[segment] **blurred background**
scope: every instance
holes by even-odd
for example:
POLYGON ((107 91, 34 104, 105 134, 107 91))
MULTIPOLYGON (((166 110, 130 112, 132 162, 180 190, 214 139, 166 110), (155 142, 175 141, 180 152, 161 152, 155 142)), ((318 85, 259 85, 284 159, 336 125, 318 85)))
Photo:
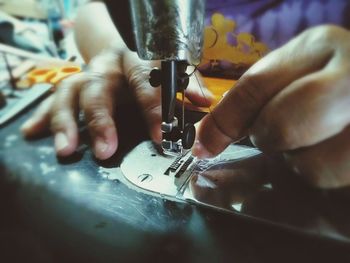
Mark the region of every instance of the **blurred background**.
POLYGON ((77 54, 74 44, 73 34, 74 20, 78 7, 89 1, 87 0, 0 0, 0 43, 33 52, 65 59, 73 54, 77 54))

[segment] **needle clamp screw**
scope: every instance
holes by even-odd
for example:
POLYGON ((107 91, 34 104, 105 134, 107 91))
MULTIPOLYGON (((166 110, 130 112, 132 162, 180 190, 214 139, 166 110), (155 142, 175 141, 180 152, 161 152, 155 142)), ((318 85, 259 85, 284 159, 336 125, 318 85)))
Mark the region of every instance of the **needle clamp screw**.
POLYGON ((152 87, 158 87, 161 83, 161 72, 158 68, 154 68, 150 73, 150 75, 149 82, 152 87))

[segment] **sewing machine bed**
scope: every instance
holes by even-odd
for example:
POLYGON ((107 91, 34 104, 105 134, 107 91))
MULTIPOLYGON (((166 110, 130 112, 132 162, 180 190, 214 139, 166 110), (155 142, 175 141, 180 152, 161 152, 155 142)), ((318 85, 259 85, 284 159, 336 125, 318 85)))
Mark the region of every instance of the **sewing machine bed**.
MULTIPOLYGON (((88 147, 89 137, 85 128, 81 129, 79 149, 72 157, 59 160, 54 153, 53 140, 51 136, 31 141, 24 140, 19 133, 19 128, 32 112, 27 112, 0 129, 0 203, 2 210, 0 225, 2 256, 10 255, 12 259, 18 256, 31 258, 24 248, 40 248, 40 252, 65 262, 75 260, 81 261, 148 262, 231 262, 233 258, 241 262, 291 262, 323 260, 331 261, 339 257, 350 259, 347 228, 349 216, 346 202, 335 194, 309 190, 280 172, 269 189, 268 182, 257 177, 236 177, 241 185, 251 185, 251 181, 259 183, 258 196, 250 195, 255 188, 245 190, 235 196, 222 184, 234 167, 241 171, 246 167, 252 167, 251 171, 261 171, 265 162, 261 154, 252 155, 249 163, 233 162, 214 164, 196 175, 204 177, 197 183, 189 184, 194 199, 172 198, 137 187, 126 179, 119 166, 124 157, 146 139, 144 122, 121 110, 118 120, 126 124, 120 126, 119 133, 121 143, 117 154, 109 160, 102 162, 97 161, 88 147), (218 182, 212 181, 211 172, 215 175, 218 171, 226 171, 218 182), (314 225, 333 234, 315 233, 314 225), (241 195, 253 197, 243 201, 241 195), (138 121, 129 122, 131 117, 138 121), (136 124, 140 127, 129 127, 136 124), (218 192, 225 193, 222 197, 218 192)), ((133 108, 125 108, 126 112, 134 114, 133 108)), ((174 162, 169 160, 165 167, 174 162)), ((236 181, 229 181, 230 187, 236 181)), ((175 174, 170 171, 170 179, 175 174)), ((133 164, 138 167, 140 161, 133 164)))

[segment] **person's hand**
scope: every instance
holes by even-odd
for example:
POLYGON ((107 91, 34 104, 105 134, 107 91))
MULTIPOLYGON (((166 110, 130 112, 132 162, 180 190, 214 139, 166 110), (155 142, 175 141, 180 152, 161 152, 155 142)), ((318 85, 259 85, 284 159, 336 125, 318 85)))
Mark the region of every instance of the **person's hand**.
POLYGON ((192 151, 194 155, 203 158, 216 155, 225 149, 227 145, 248 135, 256 146, 267 152, 281 152, 294 172, 306 178, 311 184, 324 188, 334 188, 350 184, 350 113, 350 32, 342 28, 328 25, 313 28, 306 31, 282 47, 274 51, 259 61, 249 69, 213 111, 202 120, 197 133, 197 139, 192 151))
MULTIPOLYGON (((118 142, 117 126, 113 117, 119 103, 126 99, 123 95, 125 88, 130 88, 143 112, 152 139, 159 143, 161 139, 161 119, 160 88, 152 88, 149 83, 149 74, 153 66, 150 62, 141 61, 136 54, 127 50, 118 51, 114 50, 108 50, 95 57, 90 63, 87 72, 75 75, 62 81, 54 94, 41 104, 36 112, 22 127, 23 134, 27 137, 36 136, 50 129, 54 136, 55 148, 58 156, 68 156, 76 150, 78 143, 78 132, 77 119, 80 109, 84 114, 85 120, 92 139, 93 150, 95 155, 98 159, 107 159, 117 151, 118 142)), ((210 106, 212 98, 211 94, 206 88, 202 92, 199 86, 192 79, 186 93, 187 98, 192 102, 200 106, 210 106)))
POLYGON ((256 195, 262 188, 263 184, 268 183, 268 177, 272 170, 266 165, 272 163, 263 153, 237 160, 221 162, 220 161, 216 164, 212 164, 202 171, 194 173, 191 177, 189 187, 194 198, 199 201, 205 203, 228 209, 232 209, 232 204, 243 203, 256 195))

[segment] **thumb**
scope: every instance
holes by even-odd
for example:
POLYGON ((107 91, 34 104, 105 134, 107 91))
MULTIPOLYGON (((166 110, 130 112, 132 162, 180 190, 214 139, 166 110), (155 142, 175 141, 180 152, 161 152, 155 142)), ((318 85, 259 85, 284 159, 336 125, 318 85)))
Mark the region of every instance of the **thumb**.
POLYGON ((195 156, 202 158, 211 157, 218 154, 226 148, 228 144, 238 140, 243 137, 265 105, 277 94, 283 89, 296 80, 311 73, 316 72, 323 68, 330 60, 334 52, 334 47, 328 44, 324 41, 334 28, 330 27, 319 27, 305 32, 282 47, 272 52, 252 66, 241 78, 237 83, 211 113, 204 118, 199 126, 197 133, 197 139, 192 151, 195 156))

